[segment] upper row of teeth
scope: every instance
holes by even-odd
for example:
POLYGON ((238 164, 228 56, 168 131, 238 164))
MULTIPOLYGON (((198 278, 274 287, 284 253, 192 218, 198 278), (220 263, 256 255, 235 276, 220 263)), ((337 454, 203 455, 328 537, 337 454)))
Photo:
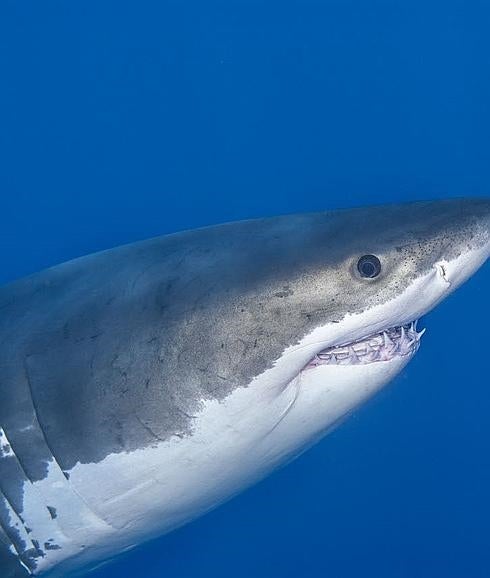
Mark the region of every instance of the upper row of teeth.
POLYGON ((420 339, 425 332, 425 329, 417 333, 416 322, 412 322, 411 324, 391 329, 352 344, 335 347, 325 350, 316 355, 310 364, 314 366, 328 364, 344 364, 369 363, 375 361, 390 360, 396 355, 407 355, 415 351, 419 346, 420 339))

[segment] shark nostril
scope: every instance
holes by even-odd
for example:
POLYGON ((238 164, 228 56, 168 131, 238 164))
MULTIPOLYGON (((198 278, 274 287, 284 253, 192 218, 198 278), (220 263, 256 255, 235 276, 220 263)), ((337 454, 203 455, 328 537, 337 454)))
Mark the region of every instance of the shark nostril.
POLYGON ((450 286, 451 282, 449 279, 448 274, 447 263, 442 261, 435 264, 436 269, 438 272, 440 276, 444 281, 446 283, 450 286))

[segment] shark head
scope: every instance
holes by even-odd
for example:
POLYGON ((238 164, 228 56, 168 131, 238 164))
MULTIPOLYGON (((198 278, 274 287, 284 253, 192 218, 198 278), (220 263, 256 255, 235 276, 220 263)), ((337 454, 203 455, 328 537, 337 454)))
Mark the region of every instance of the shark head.
POLYGON ((374 207, 336 212, 330 223, 326 213, 324 228, 310 229, 312 247, 303 247, 302 251, 314 251, 314 258, 305 260, 300 276, 294 279, 292 293, 297 289, 301 312, 309 311, 309 318, 317 317, 319 322, 291 351, 311 346, 317 354, 307 368, 328 364, 344 366, 376 363, 413 354, 418 348, 420 336, 416 331, 416 321, 432 309, 473 274, 486 260, 490 253, 490 202, 483 200, 457 200, 374 207))
MULTIPOLYGON (((277 322, 292 329, 292 338, 270 368, 254 380, 269 392, 272 407, 281 398, 273 427, 268 434, 266 445, 282 459, 312 443, 395 377, 419 350, 424 329, 420 329, 419 319, 429 312, 473 274, 490 256, 490 201, 483 199, 450 200, 370 207, 322 214, 287 217, 274 223, 274 235, 283 241, 281 258, 270 261, 273 272, 272 281, 265 275, 269 307, 266 318, 273 327, 277 322)), ((263 260, 257 258, 258 271, 263 260)))

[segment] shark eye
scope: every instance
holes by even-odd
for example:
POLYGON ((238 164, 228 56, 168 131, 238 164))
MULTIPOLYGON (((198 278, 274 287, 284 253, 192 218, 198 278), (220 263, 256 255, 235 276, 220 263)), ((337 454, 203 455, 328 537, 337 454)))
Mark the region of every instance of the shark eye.
POLYGON ((363 255, 359 260, 357 264, 357 268, 361 276, 365 278, 374 278, 378 276, 381 271, 381 263, 379 259, 374 255, 363 255))

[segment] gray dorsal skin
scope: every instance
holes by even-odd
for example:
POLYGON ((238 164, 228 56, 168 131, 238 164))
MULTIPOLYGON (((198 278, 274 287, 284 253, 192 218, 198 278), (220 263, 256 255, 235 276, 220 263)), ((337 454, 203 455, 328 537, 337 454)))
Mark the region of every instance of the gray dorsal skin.
MULTIPOLYGON (((238 222, 156 238, 77 259, 0 288, 0 490, 0 576, 17 578, 36 571, 38 558, 57 544, 32 541, 24 516, 24 487, 47 478, 49 464, 54 464, 70 484, 70 471, 78 464, 97 464, 110 455, 125 454, 176 438, 192 437, 194 419, 207 400, 223 400, 273 366, 287 348, 296 345, 318 327, 341 322, 350 314, 358 314, 396 298, 406 286, 430 271, 439 259, 451 261, 488 243, 490 202, 482 199, 413 203, 238 222), (381 255, 385 272, 371 284, 357 278, 353 272, 359 254, 381 255)), ((49 504, 43 504, 55 528, 57 511, 49 504)))

